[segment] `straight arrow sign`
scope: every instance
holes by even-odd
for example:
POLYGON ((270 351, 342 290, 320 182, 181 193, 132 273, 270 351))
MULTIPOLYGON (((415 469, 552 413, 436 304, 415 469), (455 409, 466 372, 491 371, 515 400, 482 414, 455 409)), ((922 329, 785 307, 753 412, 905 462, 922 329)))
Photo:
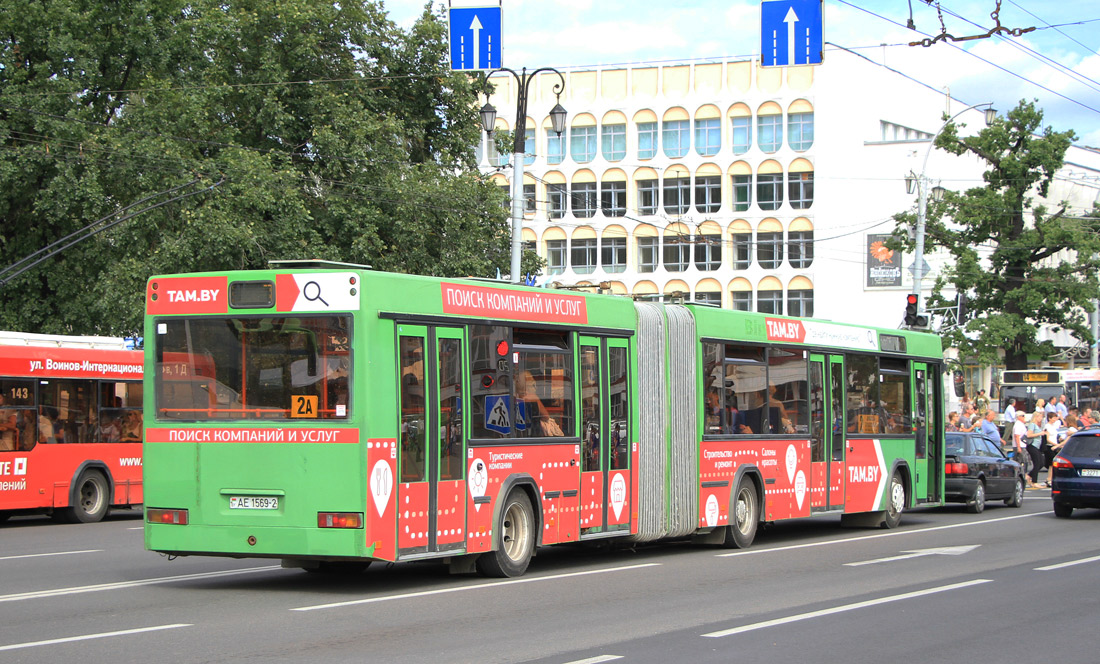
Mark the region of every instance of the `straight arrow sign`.
POLYGON ((969 552, 979 547, 981 545, 966 545, 962 546, 930 548, 917 550, 902 551, 902 555, 893 556, 889 557, 858 562, 846 563, 845 566, 861 566, 874 564, 915 558, 933 555, 943 555, 958 556, 969 552))
POLYGON ((799 19, 792 6, 788 11, 784 19, 787 26, 787 47, 788 51, 787 64, 794 64, 796 61, 796 25, 799 19))

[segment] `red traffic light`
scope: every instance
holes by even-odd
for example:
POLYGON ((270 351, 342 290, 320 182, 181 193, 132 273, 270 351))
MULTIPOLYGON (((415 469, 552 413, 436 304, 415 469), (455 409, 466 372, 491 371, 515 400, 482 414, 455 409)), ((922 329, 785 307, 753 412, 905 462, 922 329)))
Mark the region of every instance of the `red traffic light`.
POLYGON ((918 301, 918 296, 911 293, 907 295, 907 305, 916 305, 918 301))

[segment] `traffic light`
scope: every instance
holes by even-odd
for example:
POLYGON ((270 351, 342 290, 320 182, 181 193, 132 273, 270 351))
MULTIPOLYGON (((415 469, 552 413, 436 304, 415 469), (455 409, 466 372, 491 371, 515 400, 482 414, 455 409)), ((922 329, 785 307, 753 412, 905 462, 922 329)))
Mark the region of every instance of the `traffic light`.
POLYGON ((907 295, 907 301, 905 309, 905 314, 904 321, 906 326, 911 327, 926 327, 928 320, 926 316, 919 315, 918 310, 918 295, 912 293, 907 295))

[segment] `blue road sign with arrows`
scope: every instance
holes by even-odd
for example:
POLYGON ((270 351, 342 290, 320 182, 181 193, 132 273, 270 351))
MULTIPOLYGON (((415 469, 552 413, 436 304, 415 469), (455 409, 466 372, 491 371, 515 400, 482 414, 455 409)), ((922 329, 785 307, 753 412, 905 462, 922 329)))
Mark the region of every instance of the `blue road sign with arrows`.
POLYGON ((451 66, 452 70, 488 70, 501 68, 502 7, 473 7, 451 8, 449 14, 449 29, 451 66))
POLYGON ((823 0, 764 0, 761 4, 761 66, 777 66, 821 64, 823 57, 823 0))

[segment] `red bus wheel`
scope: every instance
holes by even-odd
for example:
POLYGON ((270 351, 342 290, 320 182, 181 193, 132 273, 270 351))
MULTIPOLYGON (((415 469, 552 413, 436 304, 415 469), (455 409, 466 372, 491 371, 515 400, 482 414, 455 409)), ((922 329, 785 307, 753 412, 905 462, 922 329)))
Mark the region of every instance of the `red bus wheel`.
POLYGON ((109 490, 107 481, 103 474, 97 471, 85 471, 77 481, 76 500, 75 504, 59 511, 62 520, 72 523, 91 523, 101 521, 107 513, 109 505, 109 490))

